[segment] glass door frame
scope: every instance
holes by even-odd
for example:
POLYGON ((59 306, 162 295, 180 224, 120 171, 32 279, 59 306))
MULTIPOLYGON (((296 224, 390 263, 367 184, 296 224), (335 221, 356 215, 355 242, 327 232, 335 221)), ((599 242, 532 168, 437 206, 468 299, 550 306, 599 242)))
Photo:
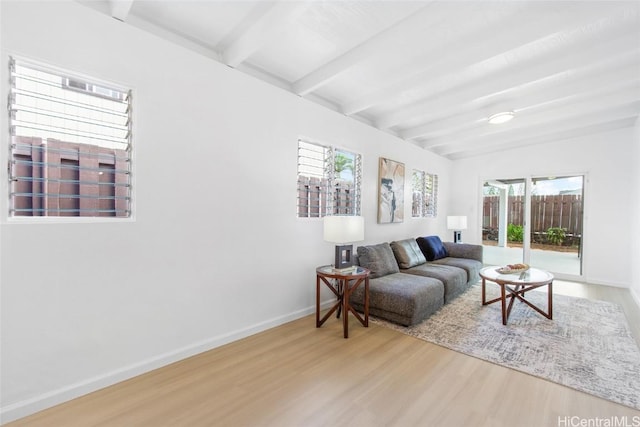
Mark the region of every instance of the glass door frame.
MULTIPOLYGON (((534 179, 556 176, 560 178, 566 177, 582 176, 582 231, 580 247, 580 275, 556 272, 552 272, 556 278, 560 279, 577 281, 585 279, 585 266, 583 262, 586 249, 585 246, 584 231, 586 227, 587 219, 585 213, 587 195, 588 173, 543 174, 531 174, 516 176, 512 176, 497 173, 489 178, 485 177, 480 179, 479 188, 479 206, 483 207, 484 197, 483 188, 486 182, 501 180, 524 180, 524 197, 522 259, 523 263, 530 264, 531 258, 531 243, 532 211, 531 204, 534 179)), ((483 245, 483 210, 481 207, 479 218, 479 240, 483 245)))
MULTIPOLYGON (((519 209, 514 210, 514 207, 509 202, 512 186, 517 185, 521 185, 526 189, 526 182, 525 178, 515 178, 501 177, 483 181, 481 191, 481 201, 480 203, 483 208, 482 229, 484 226, 484 186, 489 186, 498 189, 499 200, 497 209, 499 213, 490 215, 492 216, 497 215, 497 247, 505 249, 504 253, 499 256, 501 263, 520 263, 524 262, 524 247, 525 243, 524 236, 524 229, 526 222, 526 198, 524 193, 512 195, 523 197, 523 206, 519 209), (513 214, 522 218, 523 238, 518 254, 513 253, 513 249, 517 249, 517 244, 514 245, 508 238, 509 234, 509 219, 513 214), (506 257, 505 254, 512 254, 506 257)), ((484 245, 484 238, 481 239, 484 245)))
POLYGON ((523 263, 530 265, 531 253, 531 207, 532 185, 533 180, 531 176, 524 177, 525 185, 523 228, 524 228, 523 235, 523 263))

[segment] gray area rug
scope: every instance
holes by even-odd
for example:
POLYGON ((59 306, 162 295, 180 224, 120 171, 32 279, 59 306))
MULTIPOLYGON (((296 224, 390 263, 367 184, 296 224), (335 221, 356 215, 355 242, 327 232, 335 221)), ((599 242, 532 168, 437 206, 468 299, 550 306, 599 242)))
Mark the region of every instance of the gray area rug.
MULTIPOLYGON (((546 319, 520 301, 515 303, 507 325, 502 325, 500 303, 481 306, 481 285, 475 285, 465 293, 420 324, 410 327, 403 327, 378 319, 371 319, 376 323, 429 342, 472 356, 548 380, 615 402, 640 410, 640 351, 630 331, 622 309, 618 304, 553 294, 553 320, 546 319)), ((533 291, 527 294, 527 298, 546 311, 547 292, 533 291)), ((498 296, 497 287, 487 286, 487 297, 498 296)))

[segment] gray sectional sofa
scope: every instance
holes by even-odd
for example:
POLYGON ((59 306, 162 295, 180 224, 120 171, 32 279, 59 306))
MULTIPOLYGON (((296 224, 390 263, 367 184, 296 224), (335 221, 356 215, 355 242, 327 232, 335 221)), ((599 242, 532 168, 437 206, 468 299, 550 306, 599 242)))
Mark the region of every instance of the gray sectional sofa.
MULTIPOLYGON (((436 235, 367 246, 357 247, 357 263, 370 270, 369 314, 406 326, 413 325, 422 321, 462 293, 479 280, 479 272, 482 267, 482 245, 477 245, 442 242, 436 235)), ((351 295, 350 303, 357 311, 364 311, 364 288, 358 287, 351 295)))

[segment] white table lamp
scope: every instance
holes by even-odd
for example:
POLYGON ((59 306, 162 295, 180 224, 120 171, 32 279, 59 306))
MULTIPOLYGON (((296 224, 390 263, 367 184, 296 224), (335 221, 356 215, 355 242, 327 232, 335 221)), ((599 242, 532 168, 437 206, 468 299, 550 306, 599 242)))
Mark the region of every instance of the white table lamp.
POLYGON ((467 230, 467 216, 447 216, 447 228, 450 230, 454 230, 454 243, 462 243, 461 234, 461 230, 467 230))
POLYGON ((324 240, 329 242, 336 243, 334 269, 347 269, 353 267, 353 261, 352 254, 354 246, 348 243, 364 240, 364 218, 361 216, 354 216, 336 215, 334 216, 325 216, 323 220, 324 240))

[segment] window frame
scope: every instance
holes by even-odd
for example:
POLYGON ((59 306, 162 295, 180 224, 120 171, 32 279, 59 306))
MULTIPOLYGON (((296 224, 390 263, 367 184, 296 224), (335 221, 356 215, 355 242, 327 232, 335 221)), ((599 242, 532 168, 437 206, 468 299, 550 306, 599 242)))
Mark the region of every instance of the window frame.
POLYGON ((321 143, 305 138, 299 137, 297 145, 298 152, 297 159, 297 178, 296 217, 300 219, 312 219, 335 215, 361 215, 362 205, 361 201, 362 189, 362 154, 343 148, 321 143), (353 156, 354 161, 353 168, 353 187, 354 195, 347 199, 352 201, 354 206, 350 208, 351 212, 340 212, 337 201, 345 199, 337 197, 336 187, 337 173, 335 165, 335 158, 341 153, 353 156), (306 175, 301 172, 301 156, 302 144, 310 145, 316 147, 318 152, 323 151, 322 167, 316 165, 316 173, 306 175), (317 216, 313 211, 315 206, 301 203, 302 195, 308 196, 311 190, 304 188, 306 184, 300 181, 302 176, 319 180, 318 194, 316 198, 320 201, 317 206, 317 216), (322 176, 320 176, 319 170, 322 170, 322 176), (306 215, 301 214, 306 211, 306 215))
POLYGON ((412 171, 412 212, 411 217, 416 219, 421 218, 437 218, 438 212, 438 175, 414 168, 412 171), (421 199, 419 212, 416 215, 416 200, 415 202, 416 193, 418 193, 421 199), (433 207, 429 209, 429 201, 433 202, 433 207), (416 175, 420 175, 420 177, 416 179, 416 175))
MULTIPOLYGON (((7 204, 0 204, 0 224, 38 224, 83 223, 136 222, 136 144, 134 143, 137 125, 137 108, 130 108, 134 101, 130 101, 129 128, 130 133, 128 154, 129 164, 129 216, 17 216, 10 213, 13 203, 11 195, 10 173, 8 169, 0 187, 4 195, 3 199, 7 204)), ((12 73, 10 68, 12 60, 28 67, 56 74, 69 79, 76 79, 83 82, 122 91, 128 91, 133 100, 136 96, 136 88, 130 84, 105 79, 99 76, 86 74, 80 71, 72 71, 67 68, 48 62, 33 59, 9 52, 4 56, 2 74, 7 73, 3 81, 3 94, 5 100, 9 100, 12 92, 12 87, 10 80, 12 73)), ((11 149, 13 138, 11 129, 12 121, 9 114, 5 114, 3 119, 6 126, 0 138, 3 147, 0 151, 0 164, 7 168, 12 160, 11 149)), ((11 108, 10 101, 7 108, 11 108)), ((101 97, 100 93, 94 96, 101 97)))

